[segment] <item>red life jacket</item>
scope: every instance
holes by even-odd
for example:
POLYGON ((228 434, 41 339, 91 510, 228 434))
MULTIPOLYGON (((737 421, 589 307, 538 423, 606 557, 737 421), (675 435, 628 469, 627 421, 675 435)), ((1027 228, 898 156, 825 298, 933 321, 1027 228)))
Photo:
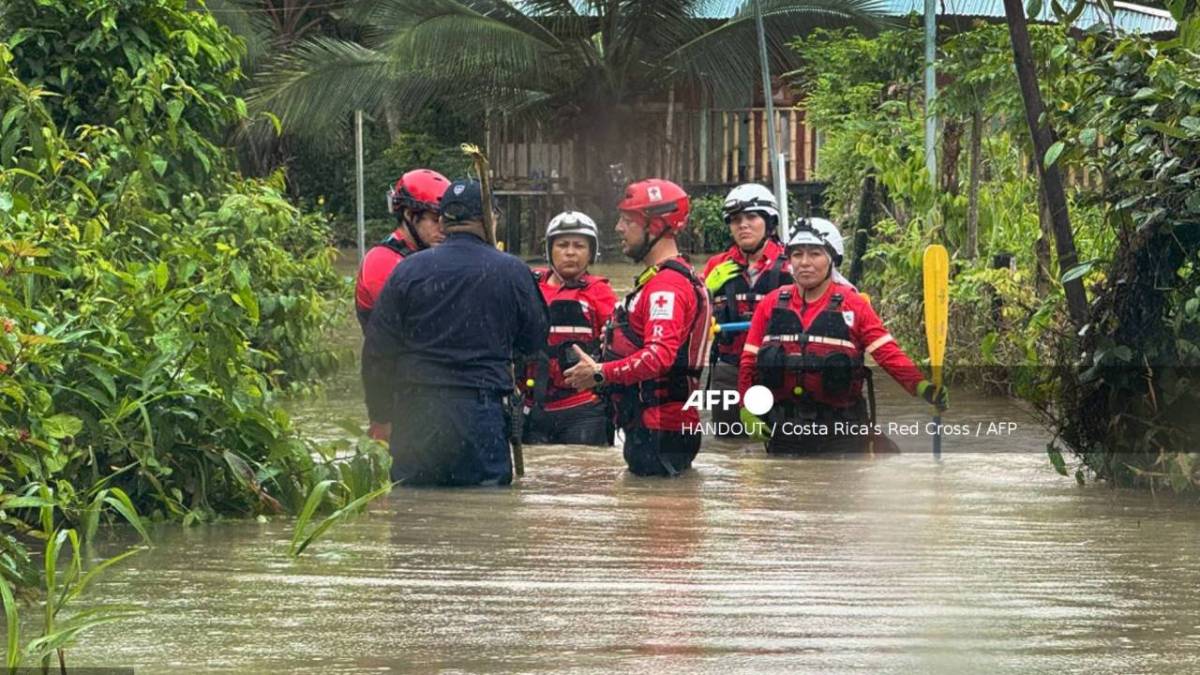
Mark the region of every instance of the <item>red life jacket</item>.
POLYGON ((864 354, 851 339, 850 329, 842 310, 843 297, 839 292, 832 295, 826 308, 815 317, 806 332, 803 328, 800 315, 788 305, 794 290, 789 288, 780 292, 776 304, 772 309, 763 341, 757 356, 755 382, 771 388, 777 403, 795 402, 816 404, 837 409, 847 409, 861 405, 864 381, 870 376, 864 364, 864 354))
MULTIPOLYGON (((754 284, 750 285, 745 271, 733 277, 719 289, 713 293, 713 314, 717 323, 747 322, 751 320, 755 309, 762 298, 775 289, 792 283, 791 275, 785 272, 788 262, 787 258, 780 254, 755 280, 754 284)), ((734 333, 718 333, 714 346, 724 362, 736 364, 741 353, 745 337, 745 331, 734 333)))
MULTIPOLYGON (((598 309, 578 293, 570 298, 556 298, 548 304, 550 323, 546 349, 526 361, 525 382, 521 383, 526 394, 526 405, 553 410, 560 409, 598 400, 592 391, 579 392, 567 384, 563 373, 580 361, 573 348, 576 344, 594 359, 601 358, 600 333, 596 330, 598 309)), ((588 276, 582 279, 569 281, 562 285, 564 289, 585 289, 592 283, 608 283, 605 278, 588 276)), ((549 270, 535 270, 534 275, 540 287, 549 275, 549 270)))
POLYGON ((408 243, 407 239, 393 232, 365 255, 359 272, 355 292, 357 316, 364 332, 375 303, 395 266, 417 250, 408 243))
MULTIPOLYGON (((669 271, 687 279, 695 294, 697 310, 669 370, 658 377, 627 386, 609 384, 607 389, 612 395, 617 414, 616 425, 624 428, 641 425, 643 410, 665 404, 686 402, 691 392, 699 387, 699 379, 705 364, 709 318, 707 290, 688 267, 673 258, 660 263, 658 273, 669 271)), ((633 354, 644 347, 644 337, 633 330, 630 324, 629 308, 645 284, 639 284, 616 308, 605 330, 602 348, 602 361, 616 361, 633 354)))

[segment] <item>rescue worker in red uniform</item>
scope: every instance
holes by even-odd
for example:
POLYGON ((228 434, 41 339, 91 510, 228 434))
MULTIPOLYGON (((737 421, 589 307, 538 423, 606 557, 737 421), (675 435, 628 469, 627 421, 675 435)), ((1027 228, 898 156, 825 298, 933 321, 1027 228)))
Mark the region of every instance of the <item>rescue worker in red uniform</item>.
POLYGON ((523 443, 528 444, 556 444, 612 445, 610 421, 605 400, 592 390, 578 391, 566 383, 563 373, 579 360, 573 348, 576 344, 593 358, 599 359, 603 329, 613 312, 617 297, 606 278, 589 274, 587 267, 597 259, 599 243, 597 225, 588 215, 574 211, 566 211, 552 218, 546 230, 546 256, 550 267, 533 270, 539 288, 548 307, 550 324, 547 345, 526 363, 523 386, 525 419, 523 443))
MULTIPOLYGON (((729 249, 709 259, 701 276, 711 294, 714 318, 718 324, 749 322, 760 299, 772 290, 792 283, 791 273, 783 247, 776 235, 779 217, 776 199, 770 190, 761 185, 749 183, 735 187, 726 197, 723 208, 723 215, 734 243, 729 249)), ((736 390, 739 363, 746 337, 745 331, 718 333, 714 340, 709 369, 709 389, 736 390)), ((721 425, 718 429, 737 429, 732 424, 739 421, 739 408, 718 406, 712 410, 712 420, 721 425)))
POLYGON ((445 237, 439 222, 440 215, 438 204, 450 181, 440 173, 427 169, 415 169, 404 174, 388 194, 389 213, 395 214, 398 221, 397 228, 385 239, 366 253, 358 273, 355 294, 357 316, 364 334, 373 308, 394 267, 412 253, 439 244, 445 237))
POLYGON ((768 293, 755 310, 741 357, 738 388, 743 395, 755 383, 770 388, 776 401, 763 420, 742 408, 742 422, 774 431, 767 441, 767 452, 796 453, 826 452, 898 451, 894 443, 875 432, 874 411, 869 411, 863 397, 864 384, 870 389, 870 372, 863 360, 868 354, 907 391, 944 410, 947 404, 947 390, 929 382, 895 341, 867 301, 836 272, 843 255, 842 238, 834 225, 825 219, 798 219, 786 248, 795 283, 768 293))
POLYGON ((683 407, 690 394, 700 387, 700 376, 709 352, 711 309, 706 288, 679 252, 674 236, 685 227, 691 204, 685 191, 676 184, 659 178, 629 184, 618 207, 620 214, 616 227, 625 255, 648 266, 636 280, 634 289, 615 310, 604 334, 602 362, 597 362, 576 346, 581 361, 565 373, 567 382, 581 391, 601 386, 611 394, 616 413, 615 424, 625 431, 624 458, 630 471, 637 475, 674 476, 690 468, 701 443, 699 411, 683 407))

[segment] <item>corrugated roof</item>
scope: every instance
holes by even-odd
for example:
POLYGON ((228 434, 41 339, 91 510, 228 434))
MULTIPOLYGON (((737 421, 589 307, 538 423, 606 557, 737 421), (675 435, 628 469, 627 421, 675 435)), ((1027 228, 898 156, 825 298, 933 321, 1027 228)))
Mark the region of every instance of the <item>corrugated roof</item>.
MULTIPOLYGON (((1155 34, 1176 32, 1177 24, 1168 11, 1118 0, 1114 3, 1117 9, 1114 23, 1121 30, 1132 33, 1155 34)), ((1003 19, 1005 15, 1002 0, 937 0, 939 17, 974 17, 1003 19)), ((747 0, 712 0, 702 5, 701 18, 712 19, 729 18, 747 5, 747 0)), ((912 13, 922 14, 924 10, 924 0, 878 0, 886 14, 897 16, 906 16, 912 13)), ((1093 3, 1089 3, 1074 24, 1077 28, 1086 29, 1099 23, 1108 24, 1107 16, 1093 3)), ((1053 23, 1057 21, 1048 0, 1046 0, 1038 17, 1039 22, 1053 23)), ((573 6, 582 14, 594 14, 595 8, 580 0, 571 0, 573 6)), ((512 4, 523 11, 531 11, 529 3, 519 0, 513 0, 512 4)))
MULTIPOLYGON (((1177 24, 1168 12, 1154 8, 1123 2, 1116 2, 1116 14, 1113 23, 1124 32, 1151 34, 1172 32, 1177 29, 1177 24)), ((938 0, 938 16, 973 16, 1004 19, 1005 13, 1002 0, 938 0)), ((1107 16, 1096 5, 1089 3, 1074 24, 1076 28, 1087 29, 1098 23, 1108 24, 1107 16)), ((888 7, 888 13, 903 16, 914 12, 920 14, 924 12, 924 0, 885 0, 888 7)), ((1048 1, 1044 3, 1037 20, 1050 23, 1057 21, 1048 1)))
MULTIPOLYGON (((1178 26, 1169 12, 1128 2, 1116 1, 1117 10, 1114 22, 1122 31, 1150 34, 1174 32, 1178 26)), ((958 16, 1003 19, 1005 15, 1002 0, 937 0, 938 15, 942 17, 958 16)), ((704 5, 704 18, 720 19, 730 17, 745 6, 747 0, 715 0, 704 5)), ((895 16, 906 16, 912 13, 924 14, 924 0, 879 0, 885 13, 895 16)), ((1098 23, 1108 24, 1107 19, 1094 3, 1089 3, 1074 24, 1077 28, 1086 29, 1098 23)), ((1049 2, 1045 0, 1037 21, 1052 23, 1057 21, 1049 2)))

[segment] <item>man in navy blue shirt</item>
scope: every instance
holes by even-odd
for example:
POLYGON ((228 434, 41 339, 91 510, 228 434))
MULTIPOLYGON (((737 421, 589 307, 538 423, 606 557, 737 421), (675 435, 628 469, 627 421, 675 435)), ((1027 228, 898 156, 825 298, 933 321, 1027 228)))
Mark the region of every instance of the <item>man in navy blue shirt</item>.
POLYGON ((512 360, 514 351, 534 354, 547 338, 548 312, 529 268, 520 259, 498 251, 485 241, 481 190, 477 181, 459 180, 446 189, 440 204, 446 238, 440 246, 415 253, 394 269, 376 303, 366 331, 362 362, 362 374, 371 424, 388 432, 393 460, 392 478, 408 485, 506 485, 512 481, 512 469, 503 398, 513 392, 512 360))

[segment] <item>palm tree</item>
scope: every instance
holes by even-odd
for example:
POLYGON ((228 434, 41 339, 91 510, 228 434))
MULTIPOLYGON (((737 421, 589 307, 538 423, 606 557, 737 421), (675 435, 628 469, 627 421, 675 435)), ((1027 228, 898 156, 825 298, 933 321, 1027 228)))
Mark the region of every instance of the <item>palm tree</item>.
MULTIPOLYGON (((336 25, 333 12, 345 5, 345 0, 201 0, 190 0, 189 4, 194 10, 211 12, 219 22, 244 41, 245 49, 241 67, 248 77, 245 82, 252 87, 274 52, 285 52, 309 37, 320 34, 331 34, 336 25)), ((265 117, 259 116, 241 122, 230 131, 230 144, 235 147, 243 170, 252 175, 266 175, 285 162, 294 139, 276 133, 274 125, 265 117)))
MULTIPOLYGON (((576 135, 585 158, 599 168, 587 173, 600 177, 609 163, 632 104, 646 97, 660 97, 674 86, 700 91, 716 104, 744 103, 759 77, 752 0, 404 0, 377 0, 354 4, 345 15, 361 27, 359 42, 317 36, 302 41, 270 67, 251 97, 251 106, 275 112, 289 131, 320 137, 344 123, 352 109, 410 114, 436 97, 457 106, 539 119, 576 135)), ((787 41, 815 27, 853 24, 869 28, 879 23, 884 0, 761 0, 770 57, 776 69, 795 65, 787 41)))

